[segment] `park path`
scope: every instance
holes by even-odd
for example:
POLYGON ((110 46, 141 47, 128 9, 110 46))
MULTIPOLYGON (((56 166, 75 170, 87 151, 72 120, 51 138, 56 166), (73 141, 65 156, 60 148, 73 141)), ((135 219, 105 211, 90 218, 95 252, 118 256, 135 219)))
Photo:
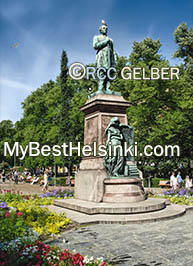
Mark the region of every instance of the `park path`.
POLYGON ((127 224, 123 225, 117 224, 103 224, 86 226, 78 228, 62 234, 54 240, 50 240, 50 243, 57 245, 64 249, 68 248, 82 254, 87 254, 96 258, 102 256, 103 258, 122 266, 193 266, 193 211, 189 211, 186 215, 172 220, 155 222, 142 224, 127 224))
MULTIPOLYGON (((6 181, 6 183, 0 183, 0 189, 13 190, 16 192, 19 191, 25 194, 42 194, 42 186, 41 188, 39 184, 30 185, 32 184, 26 183, 21 183, 17 184, 17 185, 10 181, 6 181)), ((59 189, 59 188, 73 190, 73 187, 64 187, 59 186, 55 187, 53 186, 49 186, 48 190, 51 191, 55 190, 56 188, 59 189)))

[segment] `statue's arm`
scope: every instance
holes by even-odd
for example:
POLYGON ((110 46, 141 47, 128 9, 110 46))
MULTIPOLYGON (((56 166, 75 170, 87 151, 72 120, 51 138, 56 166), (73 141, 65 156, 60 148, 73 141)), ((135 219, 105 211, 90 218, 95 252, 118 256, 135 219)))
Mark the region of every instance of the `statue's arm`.
POLYGON ((118 60, 118 56, 116 52, 114 50, 114 56, 115 64, 117 64, 118 60))
POLYGON ((111 128, 108 128, 106 131, 107 138, 106 145, 109 145, 109 142, 111 142, 112 133, 113 133, 111 128))
POLYGON ((106 133, 107 133, 107 137, 106 144, 108 147, 110 140, 111 142, 111 133, 109 129, 106 133))
POLYGON ((109 38, 105 39, 106 40, 100 41, 98 39, 96 35, 93 39, 93 45, 94 49, 98 50, 99 49, 106 47, 109 41, 109 38))

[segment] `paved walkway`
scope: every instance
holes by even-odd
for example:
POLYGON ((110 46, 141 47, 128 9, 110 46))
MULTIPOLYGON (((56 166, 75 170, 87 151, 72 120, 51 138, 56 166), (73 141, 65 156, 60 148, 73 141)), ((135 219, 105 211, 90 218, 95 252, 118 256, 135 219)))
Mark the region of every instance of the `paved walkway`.
MULTIPOLYGON (((4 183, 0 182, 0 189, 11 190, 9 189, 16 191, 16 192, 19 191, 24 193, 25 194, 41 194, 45 192, 42 192, 42 187, 38 184, 30 185, 32 184, 26 183, 20 183, 16 185, 14 182, 10 181, 6 181, 6 183, 4 183)), ((73 191, 73 187, 61 186, 53 187, 55 186, 49 186, 48 189, 49 191, 53 191, 53 190, 61 188, 62 189, 67 189, 73 191)))
POLYGON ((193 210, 183 216, 172 220, 144 224, 112 225, 95 225, 85 226, 73 231, 63 233, 59 238, 55 239, 50 242, 64 248, 74 249, 82 254, 87 254, 96 257, 102 257, 121 266, 193 266, 193 210))

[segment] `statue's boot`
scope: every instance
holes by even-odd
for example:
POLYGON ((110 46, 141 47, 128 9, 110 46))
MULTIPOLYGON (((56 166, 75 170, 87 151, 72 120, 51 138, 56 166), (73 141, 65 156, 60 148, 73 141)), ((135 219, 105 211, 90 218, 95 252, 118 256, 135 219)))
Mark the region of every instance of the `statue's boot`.
POLYGON ((107 81, 106 86, 106 93, 108 94, 112 94, 112 91, 110 89, 110 83, 111 82, 107 81))

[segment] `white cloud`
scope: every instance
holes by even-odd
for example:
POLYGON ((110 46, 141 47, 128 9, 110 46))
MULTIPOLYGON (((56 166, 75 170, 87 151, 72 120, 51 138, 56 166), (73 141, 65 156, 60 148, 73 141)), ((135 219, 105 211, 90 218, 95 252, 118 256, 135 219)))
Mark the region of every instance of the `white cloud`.
POLYGON ((151 24, 150 24, 147 30, 147 37, 153 37, 154 31, 154 27, 155 27, 153 23, 151 24))
POLYGON ((27 90, 28 92, 32 90, 32 86, 31 86, 27 84, 23 83, 13 80, 11 80, 4 78, 1 77, 0 80, 0 86, 2 90, 5 86, 6 88, 8 87, 15 90, 24 91, 22 90, 26 91, 27 90))

